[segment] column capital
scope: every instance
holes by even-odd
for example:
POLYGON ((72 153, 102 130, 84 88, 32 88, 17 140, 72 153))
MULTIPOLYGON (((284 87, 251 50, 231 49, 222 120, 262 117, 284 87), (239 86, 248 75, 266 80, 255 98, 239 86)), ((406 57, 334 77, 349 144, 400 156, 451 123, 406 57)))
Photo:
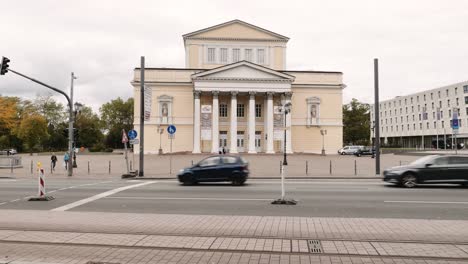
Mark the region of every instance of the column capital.
POLYGON ((272 98, 274 94, 274 92, 268 92, 266 93, 268 97, 268 99, 272 99, 272 98))
POLYGON ((195 91, 193 92, 195 99, 199 99, 201 94, 201 91, 195 91))
POLYGON ((238 93, 237 91, 232 91, 230 92, 232 97, 236 97, 238 93))
POLYGON ((219 91, 212 91, 212 95, 214 96, 218 96, 219 95, 219 91))
POLYGON ((253 91, 250 91, 249 94, 251 97, 256 95, 257 92, 253 91))
POLYGON ((286 99, 290 99, 292 96, 292 92, 285 92, 284 94, 286 99))

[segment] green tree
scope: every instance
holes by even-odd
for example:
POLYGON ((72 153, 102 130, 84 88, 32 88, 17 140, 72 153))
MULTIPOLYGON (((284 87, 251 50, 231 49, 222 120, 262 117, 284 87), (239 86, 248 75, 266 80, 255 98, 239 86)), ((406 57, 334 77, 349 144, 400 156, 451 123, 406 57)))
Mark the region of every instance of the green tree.
POLYGON ((50 94, 46 96, 39 96, 34 100, 33 104, 39 114, 40 113, 46 119, 49 125, 52 124, 54 127, 61 123, 65 122, 68 116, 68 112, 64 111, 64 106, 60 103, 56 102, 50 94))
POLYGON ((81 111, 77 114, 74 128, 75 127, 78 131, 78 137, 74 140, 76 140, 75 146, 79 148, 80 147, 85 147, 89 148, 94 146, 97 144, 102 142, 104 137, 101 128, 101 122, 97 114, 93 112, 91 108, 84 106, 81 111))
POLYGON ((49 136, 47 128, 47 123, 46 119, 42 116, 38 114, 34 113, 34 114, 24 116, 22 120, 18 129, 18 137, 24 142, 25 148, 31 152, 37 150, 41 150, 43 149, 42 145, 43 141, 47 139, 49 136))
POLYGON ((369 110, 370 108, 369 104, 362 103, 357 100, 353 98, 351 102, 343 106, 343 123, 344 127, 343 132, 343 141, 348 144, 357 144, 368 145, 370 137, 370 114, 369 110))
POLYGON ((106 136, 105 140, 106 146, 113 148, 117 148, 122 147, 121 138, 122 137, 121 132, 123 128, 127 131, 133 128, 133 121, 134 103, 133 98, 129 98, 126 102, 119 97, 103 105, 100 109, 101 116, 101 120, 103 124, 103 128, 106 132, 106 136))

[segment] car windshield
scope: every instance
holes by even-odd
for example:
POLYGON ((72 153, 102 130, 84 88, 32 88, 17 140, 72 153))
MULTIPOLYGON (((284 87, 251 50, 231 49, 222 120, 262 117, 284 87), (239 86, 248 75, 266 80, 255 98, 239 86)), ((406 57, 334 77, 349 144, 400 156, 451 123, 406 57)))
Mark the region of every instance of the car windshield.
POLYGON ((436 157, 434 156, 427 156, 420 158, 416 160, 409 164, 414 165, 423 165, 428 163, 434 159, 436 157))

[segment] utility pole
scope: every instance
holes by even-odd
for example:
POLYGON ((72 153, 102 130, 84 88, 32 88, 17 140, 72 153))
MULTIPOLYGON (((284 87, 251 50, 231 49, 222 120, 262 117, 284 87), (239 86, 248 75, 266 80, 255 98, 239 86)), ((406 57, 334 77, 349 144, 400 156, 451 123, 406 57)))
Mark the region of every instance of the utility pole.
POLYGON ((74 79, 76 79, 73 72, 71 74, 70 99, 70 115, 69 120, 70 118, 71 122, 69 122, 69 132, 68 130, 69 136, 69 158, 67 167, 68 169, 68 176, 72 176, 73 174, 73 158, 74 152, 73 148, 74 138, 74 126, 73 124, 75 120, 74 120, 73 99, 73 89, 74 79))
POLYGON ((144 176, 144 113, 144 82, 145 60, 144 56, 141 56, 140 78, 140 146, 139 144, 140 149, 139 156, 139 176, 144 176))
POLYGON ((375 143, 376 153, 375 160, 376 176, 379 177, 380 175, 380 126, 379 105, 379 89, 378 68, 378 59, 374 57, 374 85, 375 91, 374 89, 375 101, 375 116, 374 114, 375 120, 375 143))

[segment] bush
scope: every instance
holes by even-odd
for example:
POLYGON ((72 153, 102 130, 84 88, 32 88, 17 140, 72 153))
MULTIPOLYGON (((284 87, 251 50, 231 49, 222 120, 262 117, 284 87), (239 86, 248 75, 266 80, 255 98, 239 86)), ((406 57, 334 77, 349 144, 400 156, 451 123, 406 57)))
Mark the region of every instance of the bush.
POLYGON ((107 148, 103 151, 105 152, 109 152, 109 153, 113 152, 113 149, 111 148, 107 148))
POLYGON ((104 150, 105 148, 104 144, 100 142, 96 144, 90 148, 89 149, 90 152, 100 152, 104 150))

